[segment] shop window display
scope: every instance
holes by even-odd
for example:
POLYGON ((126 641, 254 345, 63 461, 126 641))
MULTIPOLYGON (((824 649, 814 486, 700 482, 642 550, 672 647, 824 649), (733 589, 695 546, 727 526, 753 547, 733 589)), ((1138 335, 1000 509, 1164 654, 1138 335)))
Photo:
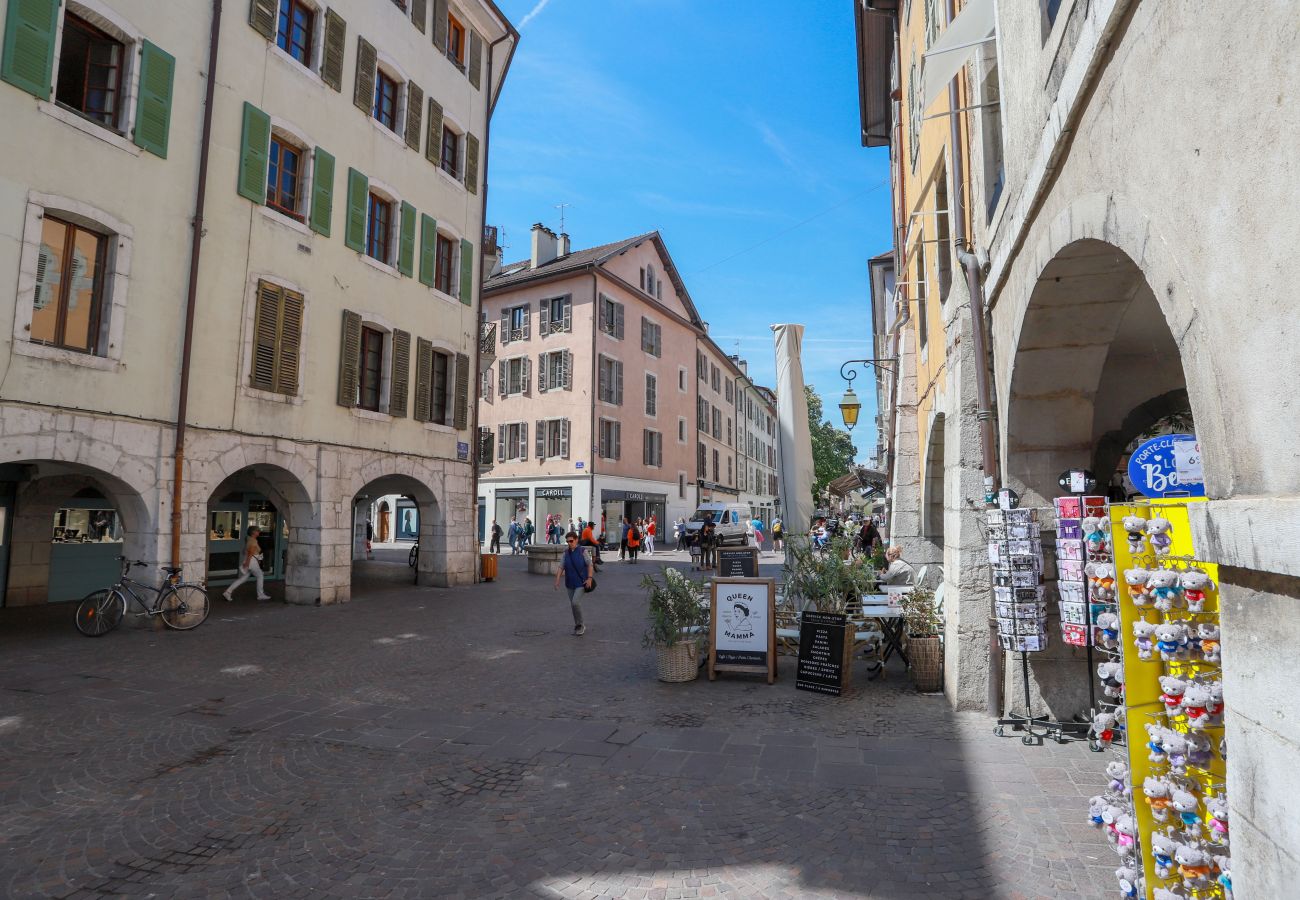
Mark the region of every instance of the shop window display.
POLYGON ((117 512, 111 509, 64 508, 57 511, 54 516, 52 541, 56 543, 122 542, 117 512))

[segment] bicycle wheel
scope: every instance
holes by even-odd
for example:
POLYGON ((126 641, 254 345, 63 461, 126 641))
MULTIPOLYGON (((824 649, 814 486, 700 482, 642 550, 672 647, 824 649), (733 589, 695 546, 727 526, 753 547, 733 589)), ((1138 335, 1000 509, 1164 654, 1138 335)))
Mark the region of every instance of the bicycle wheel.
POLYGON ((190 630, 203 623, 209 614, 208 594, 199 586, 182 584, 165 591, 160 598, 160 614, 166 626, 178 630, 190 630))
POLYGON ((408 557, 408 565, 413 568, 416 567, 418 560, 418 543, 411 548, 408 557))
POLYGON ((74 621, 79 632, 88 637, 98 637, 108 633, 119 625, 125 613, 126 601, 120 593, 114 590, 103 589, 92 593, 82 600, 77 609, 74 621))

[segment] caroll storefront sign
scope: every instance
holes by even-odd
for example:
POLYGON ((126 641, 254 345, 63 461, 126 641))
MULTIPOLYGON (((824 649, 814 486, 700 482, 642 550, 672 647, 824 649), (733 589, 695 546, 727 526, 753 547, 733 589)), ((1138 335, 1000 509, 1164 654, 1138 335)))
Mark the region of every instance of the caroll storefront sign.
POLYGON ((1128 476, 1137 491, 1148 497, 1181 496, 1205 496, 1205 490, 1199 445, 1194 435, 1173 434, 1156 437, 1145 442, 1134 451, 1128 463, 1128 476))

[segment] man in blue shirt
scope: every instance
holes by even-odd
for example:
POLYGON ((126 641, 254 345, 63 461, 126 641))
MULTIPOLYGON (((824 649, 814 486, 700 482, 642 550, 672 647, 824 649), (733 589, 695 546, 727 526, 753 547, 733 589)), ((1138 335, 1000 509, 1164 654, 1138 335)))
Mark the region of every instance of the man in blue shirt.
POLYGON ((561 559, 561 565, 556 575, 554 589, 558 590, 563 579, 570 601, 575 625, 573 635, 578 636, 584 635, 586 630, 578 594, 584 587, 593 583, 594 577, 594 569, 584 550, 578 546, 578 535, 570 531, 566 536, 567 547, 561 559))

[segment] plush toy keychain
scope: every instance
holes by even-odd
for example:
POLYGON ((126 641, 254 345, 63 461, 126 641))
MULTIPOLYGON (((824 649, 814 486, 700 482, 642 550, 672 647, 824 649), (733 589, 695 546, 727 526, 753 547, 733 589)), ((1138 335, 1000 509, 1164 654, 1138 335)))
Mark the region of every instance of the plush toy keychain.
POLYGON ((1158 679, 1162 692, 1159 699, 1164 703, 1167 716, 1174 717, 1181 713, 1182 698, 1187 688, 1187 682, 1175 676, 1160 676, 1158 679))
POLYGON ((1148 593, 1155 608, 1163 612, 1168 612, 1182 603, 1180 579, 1177 572, 1165 569, 1150 570, 1147 586, 1148 593))
POLYGON ((1187 746, 1187 764, 1193 766, 1206 769, 1212 761, 1213 756, 1209 737, 1202 733, 1194 732, 1185 735, 1187 746))
POLYGON ((1131 555, 1136 557, 1144 554, 1146 541, 1146 520, 1137 516, 1125 516, 1122 520, 1122 527, 1127 535, 1128 548, 1131 555))
POLYGON ((1168 822, 1171 789, 1169 783, 1163 778, 1155 776, 1149 776, 1144 779, 1143 792, 1146 804, 1150 807, 1153 820, 1159 823, 1168 822))
POLYGON ((1188 610, 1194 613, 1202 613, 1207 597, 1206 592, 1215 590, 1216 586, 1207 573, 1197 569, 1188 569, 1179 574, 1179 580, 1188 610))
POLYGON ((1117 839, 1115 850, 1122 857, 1134 857, 1137 852, 1137 837, 1138 831, 1136 821, 1132 815, 1125 814, 1118 817, 1115 822, 1115 828, 1117 839))
POLYGON ((1179 623, 1167 622, 1157 626, 1155 630, 1156 646, 1163 661, 1178 661, 1186 658, 1188 650, 1187 632, 1185 626, 1179 623))
POLYGON ((1221 659, 1221 653, 1220 630, 1218 625, 1211 623, 1199 623, 1197 630, 1200 652, 1204 661, 1208 663, 1218 663, 1221 659))
POLYGON ((1090 732, 1101 748, 1108 748, 1114 740, 1116 733, 1117 718, 1113 713, 1101 712, 1094 715, 1090 732))
POLYGON ((1148 760, 1153 763, 1162 763, 1167 761, 1164 746, 1164 741, 1167 730, 1162 726, 1153 723, 1149 723, 1144 726, 1149 738, 1147 745, 1149 751, 1148 760))
POLYGON ((1110 779, 1108 787, 1111 793, 1122 796, 1131 795, 1131 789, 1129 785, 1129 774, 1128 767, 1123 761, 1114 760, 1108 763, 1105 770, 1110 779))
POLYGON ((1102 683, 1104 693, 1107 697, 1117 701, 1122 701, 1125 691, 1123 661, 1112 662, 1099 664, 1098 673, 1102 683))
POLYGON ((1112 563, 1100 562, 1094 562, 1087 565, 1085 572, 1089 578, 1092 599, 1109 602, 1115 600, 1115 569, 1112 563))
POLYGON ((1145 897, 1144 884, 1144 879, 1140 871, 1133 866, 1123 865, 1114 872, 1119 885, 1121 896, 1128 898, 1134 898, 1145 897))
POLYGON ((1089 559, 1100 560, 1110 560, 1109 537, 1103 526, 1103 519, 1095 516, 1089 516, 1082 519, 1081 525, 1087 549, 1089 559))
POLYGON ((1148 587, 1150 572, 1142 568, 1125 569, 1124 578, 1130 598, 1135 607, 1144 608, 1150 605, 1151 597, 1148 587))
POLYGON ((1157 557, 1164 557, 1170 554, 1172 545, 1171 524, 1167 519, 1160 517, 1154 517, 1146 521, 1146 530, 1152 550, 1157 557))
POLYGON ((1089 822, 1094 826, 1099 827, 1103 826, 1104 822, 1103 813, 1107 805, 1107 801, 1105 797, 1101 795, 1096 795, 1089 799, 1089 822))
POLYGON ((1209 854, 1193 844, 1182 844, 1175 850, 1175 860, 1178 864, 1178 873, 1182 878, 1185 886, 1192 890, 1198 890, 1207 886, 1210 882, 1211 867, 1209 854))
POLYGON ((1226 856, 1214 856, 1215 863, 1220 873, 1216 880, 1222 889, 1224 900, 1233 900, 1232 880, 1230 870, 1231 864, 1230 857, 1226 856))
POLYGON ((1175 866, 1173 856, 1177 845, 1167 836, 1158 832, 1153 832, 1150 838, 1150 849, 1156 876, 1163 880, 1171 879, 1175 866))
POLYGON ((1189 728, 1200 731, 1209 725, 1210 717, 1208 710, 1208 705, 1212 700, 1209 687, 1200 683, 1192 682, 1187 684, 1180 703, 1183 714, 1187 715, 1189 728))
POLYGON ((1154 900, 1187 900, 1187 894, 1180 888, 1167 888, 1155 887, 1153 895, 1154 900))
POLYGON ((1119 637, 1120 619, 1115 613, 1103 612, 1096 618, 1097 638, 1097 644, 1106 649, 1113 650, 1118 647, 1119 637))
POLYGON ((1188 760, 1188 745, 1185 735, 1172 729, 1167 729, 1164 736, 1163 744, 1166 758, 1171 774, 1181 775, 1185 773, 1188 760))
MULTIPOLYGON (((1206 710, 1209 715, 1209 725, 1216 726, 1223 724, 1224 703, 1222 682, 1218 679, 1207 683, 1209 694, 1209 701, 1205 704, 1206 710)), ((1227 760, 1226 743, 1221 742, 1220 747, 1221 757, 1227 760)))
POLYGON ((1199 812, 1199 800, 1193 793, 1179 788, 1173 788, 1170 793, 1170 805, 1181 822, 1184 831, 1194 834, 1199 834, 1201 819, 1199 812))
POLYGON ((1225 796, 1207 796, 1205 801, 1208 817, 1209 840, 1213 843, 1221 846, 1229 844, 1229 806, 1225 796))
POLYGON ((1134 641, 1139 659, 1148 660, 1153 658, 1155 647, 1154 635, 1156 630, 1155 624, 1140 619, 1133 622, 1134 641))

